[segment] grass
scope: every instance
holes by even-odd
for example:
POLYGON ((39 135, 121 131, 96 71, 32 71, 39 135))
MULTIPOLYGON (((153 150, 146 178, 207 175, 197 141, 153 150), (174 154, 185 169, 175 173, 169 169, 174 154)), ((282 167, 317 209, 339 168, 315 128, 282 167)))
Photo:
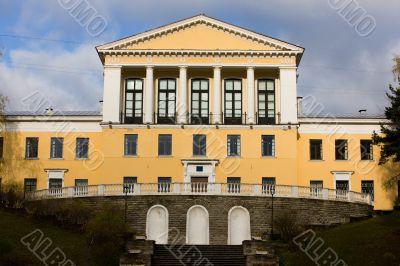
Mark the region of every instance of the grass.
MULTIPOLYGON (((330 247, 338 254, 339 258, 344 260, 348 266, 359 265, 383 265, 388 266, 393 265, 400 266, 400 212, 398 211, 391 214, 386 215, 359 222, 343 225, 330 229, 318 232, 317 235, 323 239, 325 243, 321 250, 330 247)), ((277 250, 277 252, 280 257, 281 265, 294 265, 298 266, 307 265, 316 265, 313 261, 297 248, 294 246, 286 246, 277 250)))
POLYGON ((50 222, 38 220, 28 217, 24 214, 19 213, 7 212, 3 210, 0 210, 0 265, 44 265, 41 261, 30 252, 27 247, 20 242, 20 239, 36 229, 40 229, 44 233, 44 237, 49 237, 53 243, 49 250, 51 250, 58 246, 65 254, 67 258, 71 260, 77 265, 91 265, 88 258, 89 250, 85 238, 81 234, 69 231, 56 226, 50 222))

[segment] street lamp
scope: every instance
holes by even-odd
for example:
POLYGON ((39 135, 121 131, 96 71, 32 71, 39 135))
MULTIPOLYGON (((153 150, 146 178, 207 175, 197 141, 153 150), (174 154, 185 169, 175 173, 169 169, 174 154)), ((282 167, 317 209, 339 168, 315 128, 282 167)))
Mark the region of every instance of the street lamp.
POLYGON ((274 207, 274 196, 276 191, 275 186, 276 185, 272 185, 270 189, 270 191, 272 199, 271 217, 271 239, 273 239, 273 223, 274 207))
POLYGON ((129 183, 128 185, 127 183, 123 185, 123 191, 125 195, 125 204, 124 217, 125 223, 126 225, 127 219, 127 195, 129 191, 129 183))

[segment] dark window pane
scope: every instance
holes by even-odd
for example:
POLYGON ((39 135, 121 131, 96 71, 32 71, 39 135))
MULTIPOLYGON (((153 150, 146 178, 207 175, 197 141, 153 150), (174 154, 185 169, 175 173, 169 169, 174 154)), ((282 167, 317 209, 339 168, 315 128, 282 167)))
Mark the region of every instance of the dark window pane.
POLYGON ((124 123, 130 124, 135 123, 142 123, 143 109, 143 79, 126 79, 125 100, 125 110, 124 123))
POLYGON ((191 106, 191 124, 208 124, 209 122, 208 116, 209 112, 208 107, 209 109, 209 94, 208 96, 209 80, 207 79, 193 79, 192 82, 191 106))
POLYGON ((275 124, 275 84, 273 80, 262 79, 258 81, 258 124, 275 124))
POLYGON ((276 181, 275 177, 263 177, 262 180, 262 193, 267 194, 271 194, 271 191, 274 187, 275 189, 276 181))
POLYGON ((158 192, 170 192, 171 190, 171 177, 159 177, 158 180, 158 192))
POLYGON ((38 158, 38 138, 34 137, 30 137, 26 138, 26 158, 38 158))
POLYGON ((240 188, 241 178, 239 177, 228 177, 227 180, 228 189, 228 193, 240 193, 240 188))
POLYGON ((193 155, 196 156, 205 156, 206 154, 206 135, 193 135, 193 155))
POLYGON ((271 135, 263 135, 262 138, 262 156, 275 156, 275 136, 271 135))
POLYGON ((159 135, 158 152, 159 155, 172 155, 172 135, 166 134, 162 135, 159 135))
POLYGON ((310 160, 322 160, 322 140, 316 139, 311 139, 310 142, 310 160))
POLYGON ((157 122, 161 124, 171 124, 175 123, 175 116, 176 94, 176 79, 159 79, 158 96, 158 109, 157 122))
POLYGON ((87 138, 77 138, 76 143, 76 156, 77 158, 86 159, 88 158, 89 144, 89 139, 87 138))
POLYGON ((318 180, 316 181, 310 181, 310 192, 312 196, 322 196, 323 182, 318 180))
POLYGON ((224 117, 224 124, 242 124, 242 80, 230 79, 225 79, 225 99, 224 110, 225 108, 224 117))
POLYGON ((228 135, 227 138, 227 152, 228 156, 240 156, 240 150, 241 146, 240 139, 240 135, 228 135))
POLYGON ((373 147, 372 140, 360 140, 361 159, 362 160, 373 160, 373 147))
POLYGON ((28 178, 30 179, 24 179, 24 192, 31 192, 36 191, 37 187, 37 179, 32 179, 28 178))
POLYGON ((50 179, 49 180, 49 189, 63 188, 62 187, 62 179, 58 179, 52 178, 50 179))
POLYGON ((372 202, 374 199, 374 181, 361 181, 361 185, 362 193, 365 194, 369 194, 371 196, 372 202))
POLYGON ((335 140, 335 159, 338 160, 347 160, 348 158, 348 145, 347 140, 340 139, 336 139, 338 140, 335 140))
POLYGON ((136 134, 129 134, 125 135, 125 142, 124 155, 137 155, 137 143, 138 135, 136 134))
POLYGON ((63 138, 51 138, 51 151, 50 158, 56 158, 58 159, 63 158, 63 138))

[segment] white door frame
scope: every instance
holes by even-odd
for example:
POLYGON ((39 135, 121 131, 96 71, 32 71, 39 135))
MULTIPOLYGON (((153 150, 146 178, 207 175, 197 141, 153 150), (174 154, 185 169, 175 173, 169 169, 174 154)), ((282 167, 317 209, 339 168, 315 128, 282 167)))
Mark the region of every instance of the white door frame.
POLYGON ((189 241, 190 223, 190 213, 192 209, 196 208, 200 208, 204 210, 206 215, 207 220, 206 229, 206 243, 203 244, 208 245, 209 243, 209 214, 207 210, 204 206, 200 205, 193 205, 193 206, 189 208, 187 212, 186 223, 186 243, 190 245, 189 241))
POLYGON ((208 177, 208 183, 215 183, 216 168, 216 164, 217 166, 219 162, 218 160, 182 160, 182 162, 184 169, 184 183, 190 183, 191 181, 191 177, 208 177), (188 168, 190 166, 201 166, 211 168, 211 171, 205 172, 197 172, 189 171, 188 168))
POLYGON ((249 219, 248 223, 247 228, 245 228, 248 238, 247 240, 251 240, 251 220, 249 211, 245 208, 241 206, 235 206, 231 208, 228 213, 228 245, 231 245, 231 215, 232 211, 236 209, 240 209, 244 210, 247 214, 248 219, 249 219))
MULTIPOLYGON (((149 225, 150 221, 149 220, 149 216, 151 211, 156 208, 160 208, 164 210, 166 218, 164 222, 164 225, 166 229, 166 231, 163 236, 162 234, 161 242, 155 244, 168 244, 168 240, 169 224, 169 215, 168 210, 165 206, 161 205, 152 205, 154 206, 150 207, 147 213, 146 222, 146 237, 148 240, 149 234, 149 225)), ((155 240, 155 241, 157 240, 153 239, 151 240, 155 240)))
POLYGON ((336 191, 336 181, 348 181, 349 185, 349 191, 351 191, 351 177, 354 172, 352 171, 332 171, 331 173, 333 174, 334 178, 334 188, 336 191))

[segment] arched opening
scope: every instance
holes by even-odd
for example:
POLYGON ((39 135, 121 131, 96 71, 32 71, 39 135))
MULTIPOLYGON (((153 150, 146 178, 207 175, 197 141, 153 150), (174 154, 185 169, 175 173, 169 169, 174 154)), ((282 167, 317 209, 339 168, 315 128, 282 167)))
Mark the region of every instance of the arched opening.
POLYGON ((208 212, 205 207, 199 205, 195 205, 190 208, 187 213, 187 219, 186 240, 187 244, 205 245, 209 244, 209 217, 208 212))
POLYGON ((156 205, 151 207, 148 211, 147 216, 146 229, 147 239, 154 240, 158 244, 168 244, 168 210, 164 206, 160 205, 156 205))
POLYGON ((243 207, 239 206, 234 206, 236 207, 231 208, 228 214, 228 245, 241 245, 244 240, 250 240, 251 238, 250 219, 250 215, 247 209, 243 207))

